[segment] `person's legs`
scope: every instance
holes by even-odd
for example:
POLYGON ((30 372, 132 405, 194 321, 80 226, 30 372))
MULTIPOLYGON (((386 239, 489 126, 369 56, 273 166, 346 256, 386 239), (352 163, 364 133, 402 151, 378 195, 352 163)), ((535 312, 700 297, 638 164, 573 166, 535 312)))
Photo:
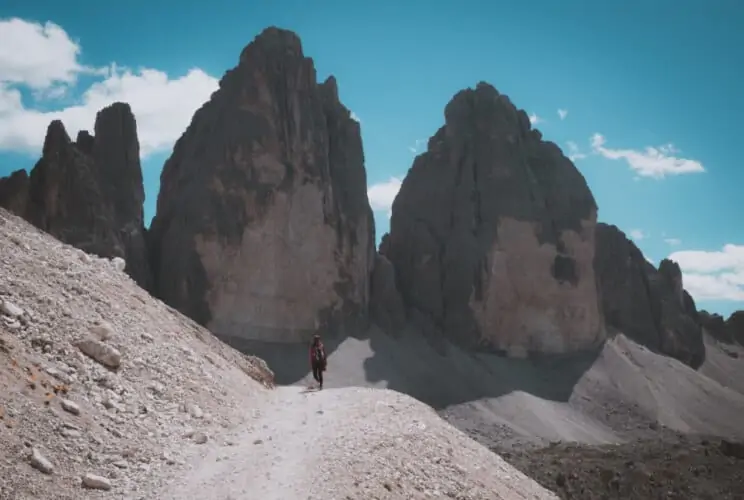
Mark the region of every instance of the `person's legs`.
POLYGON ((319 365, 317 369, 318 375, 319 388, 322 389, 323 387, 323 369, 322 365, 319 365))
POLYGON ((314 378, 316 382, 320 382, 319 374, 321 373, 319 366, 315 363, 314 362, 312 366, 312 370, 313 378, 314 378))

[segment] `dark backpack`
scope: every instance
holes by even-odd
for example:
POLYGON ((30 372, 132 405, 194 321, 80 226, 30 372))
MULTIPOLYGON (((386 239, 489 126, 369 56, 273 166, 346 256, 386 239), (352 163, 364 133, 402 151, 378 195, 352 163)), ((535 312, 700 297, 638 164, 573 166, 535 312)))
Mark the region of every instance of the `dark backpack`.
POLYGON ((325 358, 323 350, 321 345, 316 345, 313 349, 313 355, 315 362, 321 364, 325 362, 325 358))

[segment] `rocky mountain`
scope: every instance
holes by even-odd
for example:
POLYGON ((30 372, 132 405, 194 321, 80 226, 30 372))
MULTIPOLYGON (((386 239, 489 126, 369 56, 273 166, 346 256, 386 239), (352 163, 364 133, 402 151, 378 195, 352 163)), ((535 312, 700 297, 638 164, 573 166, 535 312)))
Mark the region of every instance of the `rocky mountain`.
POLYGON ((684 289, 680 269, 677 264, 667 259, 662 260, 658 269, 648 262, 634 243, 615 226, 599 223, 596 233, 597 250, 595 260, 595 270, 606 323, 611 329, 623 333, 631 339, 656 351, 676 358, 694 367, 701 365, 705 355, 701 324, 693 299, 684 289))
POLYGON ((518 358, 531 352, 564 353, 593 347, 605 337, 593 267, 597 205, 582 175, 554 143, 544 141, 539 131, 532 129, 527 114, 486 82, 460 92, 445 106, 445 123, 428 142, 428 150, 415 159, 392 206, 391 228, 384 253, 394 266, 398 286, 413 320, 427 330, 439 332, 466 346, 502 351, 518 358))
POLYGON ((357 325, 366 326, 369 297, 369 278, 374 262, 374 223, 366 192, 366 175, 359 125, 340 101, 334 77, 318 85, 313 60, 304 56, 299 38, 291 32, 269 27, 242 51, 238 65, 225 74, 211 100, 198 110, 163 168, 157 211, 150 232, 151 253, 159 297, 224 338, 296 342, 321 329, 329 335, 357 325))
POLYGON ((24 213, 27 202, 28 190, 28 173, 24 170, 17 170, 7 177, 0 178, 0 206, 12 212, 19 214, 24 213))
POLYGON ((62 122, 56 119, 48 127, 41 158, 28 175, 23 171, 14 172, 10 177, 0 180, 0 205, 14 212, 61 241, 102 257, 123 257, 126 262, 126 271, 145 289, 151 288, 151 277, 147 258, 143 212, 144 192, 135 119, 128 104, 116 103, 101 110, 96 116, 94 137, 84 130, 79 133, 75 142, 71 140, 62 122))
POLYGON ((744 346, 744 311, 739 310, 732 313, 726 321, 720 314, 709 313, 706 311, 699 311, 699 317, 702 325, 709 334, 718 341, 730 344, 736 342, 744 346))

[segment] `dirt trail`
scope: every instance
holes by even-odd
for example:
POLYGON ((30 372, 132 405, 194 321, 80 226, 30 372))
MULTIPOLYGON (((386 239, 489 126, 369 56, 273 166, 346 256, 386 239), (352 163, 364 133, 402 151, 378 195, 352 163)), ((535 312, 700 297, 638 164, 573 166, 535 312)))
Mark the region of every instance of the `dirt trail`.
POLYGON ((215 441, 191 462, 191 471, 184 477, 175 479, 158 497, 164 500, 189 499, 221 500, 249 498, 274 499, 404 499, 433 498, 484 499, 557 498, 501 459, 441 420, 433 410, 407 396, 388 390, 351 388, 309 391, 301 386, 278 387, 253 410, 246 424, 228 436, 215 441))

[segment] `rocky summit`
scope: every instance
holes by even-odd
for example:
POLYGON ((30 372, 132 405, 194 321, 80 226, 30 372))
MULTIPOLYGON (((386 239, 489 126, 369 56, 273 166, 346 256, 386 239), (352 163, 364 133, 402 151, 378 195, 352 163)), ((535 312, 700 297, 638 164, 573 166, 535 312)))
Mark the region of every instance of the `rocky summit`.
POLYGON ((0 205, 14 212, 61 241, 102 257, 119 257, 125 259, 127 272, 144 288, 149 288, 151 276, 147 259, 143 213, 144 192, 135 119, 128 104, 115 103, 98 112, 95 123, 95 137, 83 130, 79 133, 75 142, 71 140, 62 122, 56 119, 48 127, 41 158, 28 175, 23 171, 14 172, 11 176, 0 180, 0 205))
POLYGON ((595 346, 604 336, 593 266, 595 246, 594 238, 597 205, 582 175, 554 143, 544 141, 539 131, 532 129, 527 114, 489 84, 479 83, 476 88, 460 91, 445 108, 445 125, 428 141, 428 150, 416 158, 392 207, 391 229, 386 254, 394 266, 399 287, 413 319, 429 331, 441 331, 449 337, 470 346, 505 352, 519 358, 531 352, 564 353, 595 346))
POLYGON ((694 367, 701 365, 705 355, 701 323, 693 300, 683 287, 681 271, 677 264, 667 259, 662 260, 658 269, 648 262, 635 244, 626 237, 616 226, 599 223, 596 230, 597 246, 595 269, 606 323, 612 330, 620 332, 655 351, 674 357, 694 367))
POLYGON ((238 65, 225 74, 211 100, 198 110, 163 168, 157 211, 150 233, 151 255, 157 283, 156 292, 163 300, 200 322, 222 338, 285 342, 303 340, 320 328, 327 335, 366 323, 370 274, 374 261, 374 223, 366 192, 366 175, 359 125, 340 101, 334 77, 318 85, 313 60, 304 56, 299 38, 291 32, 269 27, 242 51, 238 65))

